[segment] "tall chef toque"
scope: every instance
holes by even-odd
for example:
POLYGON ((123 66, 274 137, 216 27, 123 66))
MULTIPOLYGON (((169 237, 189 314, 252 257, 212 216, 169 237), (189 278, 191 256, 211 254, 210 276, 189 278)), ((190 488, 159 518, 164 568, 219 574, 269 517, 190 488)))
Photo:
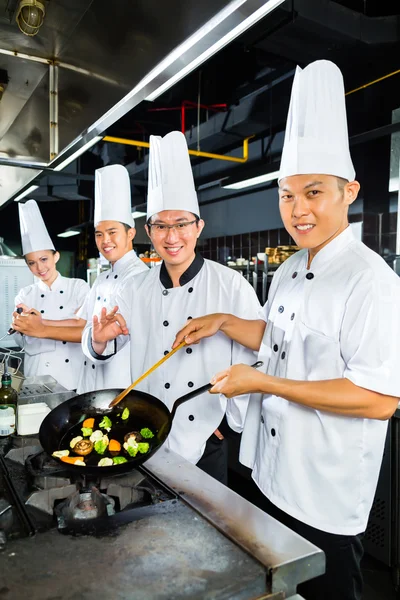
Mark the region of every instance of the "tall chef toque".
POLYGON ((129 174, 126 168, 121 165, 111 165, 95 170, 95 198, 94 221, 95 228, 100 221, 118 221, 134 228, 135 224, 132 216, 131 203, 131 190, 129 174))
POLYGON ((343 78, 340 70, 334 63, 324 60, 320 60, 310 64, 303 70, 297 67, 293 83, 285 136, 279 175, 279 180, 287 176, 306 174, 318 174, 333 175, 353 182, 355 173, 349 150, 349 146, 343 78))
POLYGON ((49 235, 36 201, 31 199, 26 202, 25 204, 18 204, 20 225, 22 249, 22 253, 24 256, 32 252, 47 250, 55 250, 53 243, 49 235))
POLYGON ((173 210, 188 211, 199 217, 200 213, 188 151, 187 143, 184 134, 178 131, 173 131, 162 138, 158 136, 150 136, 149 173, 147 208, 147 220, 157 213, 166 210, 173 210))

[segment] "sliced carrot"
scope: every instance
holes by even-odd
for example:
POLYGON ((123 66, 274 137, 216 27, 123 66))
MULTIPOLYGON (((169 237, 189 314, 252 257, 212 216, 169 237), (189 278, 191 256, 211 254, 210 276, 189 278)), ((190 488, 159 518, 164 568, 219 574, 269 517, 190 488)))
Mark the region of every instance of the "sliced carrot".
POLYGON ((61 459, 62 461, 70 464, 74 464, 78 461, 83 461, 83 457, 82 456, 72 457, 68 456, 65 456, 61 457, 61 459))
POLYGON ((82 426, 85 428, 89 428, 93 429, 94 427, 95 419, 93 418, 89 418, 85 420, 84 421, 82 426))
POLYGON ((111 452, 119 452, 121 449, 121 445, 117 440, 111 439, 109 443, 108 450, 111 452))

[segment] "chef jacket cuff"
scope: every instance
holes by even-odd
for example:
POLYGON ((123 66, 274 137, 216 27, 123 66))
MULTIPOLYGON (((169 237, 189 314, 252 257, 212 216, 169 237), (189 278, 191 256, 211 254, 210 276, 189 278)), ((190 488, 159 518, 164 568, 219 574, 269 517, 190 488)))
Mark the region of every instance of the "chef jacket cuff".
MULTIPOLYGON (((113 347, 113 351, 109 354, 102 354, 104 355, 99 354, 93 349, 91 336, 89 339, 89 343, 88 345, 89 351, 92 357, 97 360, 104 361, 109 359, 116 354, 116 339, 112 340, 113 347)), ((110 342, 108 342, 105 350, 109 350, 110 342)))

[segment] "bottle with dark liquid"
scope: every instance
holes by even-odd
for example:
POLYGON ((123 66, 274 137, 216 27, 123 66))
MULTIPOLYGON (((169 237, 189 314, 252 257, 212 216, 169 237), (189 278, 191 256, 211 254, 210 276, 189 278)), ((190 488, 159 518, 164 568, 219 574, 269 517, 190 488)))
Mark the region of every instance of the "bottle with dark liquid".
POLYGON ((11 375, 5 366, 5 371, 1 378, 0 399, 0 438, 9 436, 16 433, 17 427, 17 411, 18 393, 11 387, 12 380, 11 375))

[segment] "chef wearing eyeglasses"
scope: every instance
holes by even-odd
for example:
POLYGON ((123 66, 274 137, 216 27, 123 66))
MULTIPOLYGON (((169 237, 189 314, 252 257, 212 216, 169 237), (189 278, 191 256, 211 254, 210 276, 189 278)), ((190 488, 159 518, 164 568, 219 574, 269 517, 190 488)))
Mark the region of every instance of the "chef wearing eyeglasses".
MULTIPOLYGON (((146 230, 154 248, 163 260, 162 265, 134 277, 114 299, 120 314, 111 321, 106 318, 104 310, 102 318, 93 320, 92 343, 83 346, 87 356, 98 363, 114 349, 114 343, 105 343, 117 337, 117 351, 123 346, 129 336, 120 335, 129 332, 131 348, 131 380, 135 380, 170 350, 177 331, 189 320, 198 316, 219 311, 232 311, 236 316, 256 318, 260 306, 253 288, 239 273, 212 261, 206 260, 195 250, 197 241, 204 227, 204 222, 201 218, 185 137, 181 132, 172 132, 163 138, 150 136, 149 182, 146 230)), ((248 396, 228 400, 222 395, 216 402, 206 393, 189 401, 178 408, 167 443, 169 447, 219 480, 225 482, 227 478, 226 442, 218 429, 225 414, 230 427, 241 432, 247 408, 248 396)), ((139 385, 137 389, 157 396, 171 409, 175 400, 192 390, 208 382, 213 373, 238 361, 250 364, 254 361, 254 353, 227 338, 223 333, 198 346, 181 349, 139 385)))

